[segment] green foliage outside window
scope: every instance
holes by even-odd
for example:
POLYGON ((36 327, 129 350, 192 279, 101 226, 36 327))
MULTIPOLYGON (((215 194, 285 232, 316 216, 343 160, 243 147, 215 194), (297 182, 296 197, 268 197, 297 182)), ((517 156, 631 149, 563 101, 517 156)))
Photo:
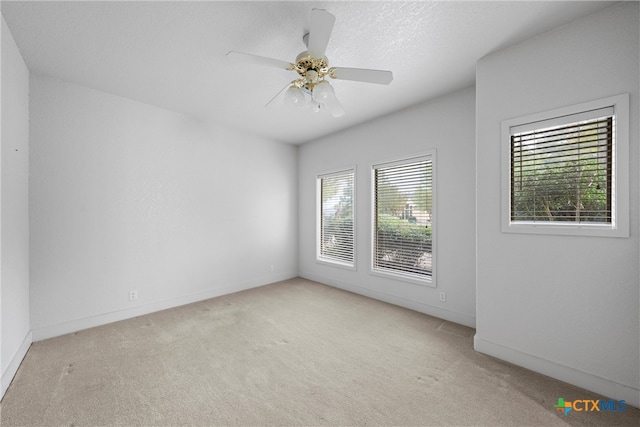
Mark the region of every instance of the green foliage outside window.
POLYGON ((395 269, 400 267, 404 272, 431 275, 432 232, 431 228, 389 215, 383 214, 377 217, 377 242, 376 246, 377 266, 383 268, 387 267, 395 269))

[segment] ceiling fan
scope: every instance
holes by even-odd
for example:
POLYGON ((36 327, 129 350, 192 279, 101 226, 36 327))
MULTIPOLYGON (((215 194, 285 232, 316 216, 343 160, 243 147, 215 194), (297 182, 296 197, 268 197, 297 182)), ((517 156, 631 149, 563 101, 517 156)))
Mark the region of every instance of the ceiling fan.
POLYGON ((311 15, 310 32, 304 35, 303 40, 308 49, 296 57, 295 63, 236 51, 229 51, 226 56, 251 64, 269 66, 297 72, 299 76, 278 93, 266 106, 270 104, 284 92, 283 103, 298 106, 310 106, 315 112, 326 110, 336 117, 344 116, 345 112, 327 78, 357 81, 388 85, 393 79, 392 71, 338 67, 329 67, 325 53, 336 17, 324 9, 312 9, 311 15))

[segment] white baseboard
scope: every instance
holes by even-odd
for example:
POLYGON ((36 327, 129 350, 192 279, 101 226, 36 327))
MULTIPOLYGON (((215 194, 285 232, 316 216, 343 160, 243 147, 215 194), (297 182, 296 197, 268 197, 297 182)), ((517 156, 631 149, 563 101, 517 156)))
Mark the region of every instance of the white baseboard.
POLYGON ((9 387, 23 360, 26 355, 28 350, 33 342, 32 337, 32 332, 30 330, 23 340, 23 341, 16 352, 13 356, 9 364, 2 373, 0 383, 0 400, 2 398, 9 387))
POLYGON ((39 327, 32 330, 34 342, 67 334, 90 328, 123 320, 204 300, 286 280, 297 277, 297 272, 291 272, 272 275, 268 276, 268 279, 262 278, 232 285, 214 288, 201 292, 148 303, 125 309, 95 315, 56 324, 39 327))
MULTIPOLYGON (((474 339, 474 347, 476 351, 486 354, 519 366, 602 395, 615 400, 624 400, 627 405, 640 407, 640 389, 632 386, 623 384, 584 372, 526 353, 487 341, 476 335, 474 339)), ((549 398, 556 398, 562 396, 549 396, 549 398)))
POLYGON ((434 306, 410 300, 369 289, 364 287, 343 282, 306 272, 300 272, 300 277, 362 295, 381 301, 413 310, 422 313, 455 323, 475 328, 476 322, 476 317, 465 314, 447 310, 434 306))

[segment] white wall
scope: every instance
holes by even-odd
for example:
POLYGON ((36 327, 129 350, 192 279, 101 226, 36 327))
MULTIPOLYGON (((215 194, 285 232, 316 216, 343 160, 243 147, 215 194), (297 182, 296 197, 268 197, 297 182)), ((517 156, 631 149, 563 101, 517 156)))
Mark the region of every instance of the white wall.
POLYGON ((299 151, 299 263, 301 276, 471 326, 475 326, 475 235, 474 212, 475 207, 474 162, 475 156, 474 115, 475 102, 474 89, 470 88, 345 131, 302 145, 299 151), (371 257, 370 249, 371 203, 371 167, 373 163, 424 152, 431 149, 436 149, 436 252, 436 288, 375 276, 370 273, 371 257), (316 192, 316 176, 318 172, 356 165, 356 272, 315 262, 316 192), (446 304, 439 301, 439 291, 447 294, 446 304))
POLYGON ((1 160, 0 173, 1 194, 0 201, 0 359, 1 376, 0 399, 8 387, 31 343, 31 337, 29 319, 29 226, 28 222, 29 136, 29 73, 12 36, 2 17, 2 39, 1 100, 2 98, 0 156, 1 160))
POLYGON ((478 350, 577 385, 638 406, 640 377, 639 338, 639 230, 638 226, 639 184, 639 66, 639 14, 637 2, 625 2, 505 50, 490 55, 479 61, 477 68, 477 331, 475 343, 478 350), (500 122, 506 119, 553 109, 626 92, 630 93, 630 190, 630 238, 615 238, 501 234, 501 178, 500 122))
POLYGON ((296 146, 244 135, 218 127, 196 122, 182 115, 50 78, 32 75, 30 116, 31 168, 30 194, 32 322, 34 341, 100 324, 297 276, 297 213, 296 146), (138 290, 138 301, 129 301, 129 290, 138 290))

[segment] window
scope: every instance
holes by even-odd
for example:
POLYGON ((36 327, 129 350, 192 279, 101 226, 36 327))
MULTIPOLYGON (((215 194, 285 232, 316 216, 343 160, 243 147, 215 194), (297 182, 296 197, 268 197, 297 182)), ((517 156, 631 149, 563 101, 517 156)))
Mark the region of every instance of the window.
POLYGON ((434 167, 433 163, 435 152, 423 156, 375 165, 372 168, 373 193, 372 268, 373 272, 388 275, 418 283, 434 285, 433 216, 434 210, 434 167))
POLYGON ((317 182, 318 205, 317 260, 345 267, 355 267, 354 258, 354 169, 347 170, 318 175, 317 182))
POLYGON ((622 143, 623 127, 628 128, 628 97, 621 96, 530 117, 507 121, 503 125, 503 144, 508 145, 508 194, 504 194, 507 200, 503 231, 537 232, 561 234, 608 235, 628 235, 628 214, 624 214, 621 209, 629 200, 622 194, 629 189, 622 181, 628 181, 628 140, 622 143))

